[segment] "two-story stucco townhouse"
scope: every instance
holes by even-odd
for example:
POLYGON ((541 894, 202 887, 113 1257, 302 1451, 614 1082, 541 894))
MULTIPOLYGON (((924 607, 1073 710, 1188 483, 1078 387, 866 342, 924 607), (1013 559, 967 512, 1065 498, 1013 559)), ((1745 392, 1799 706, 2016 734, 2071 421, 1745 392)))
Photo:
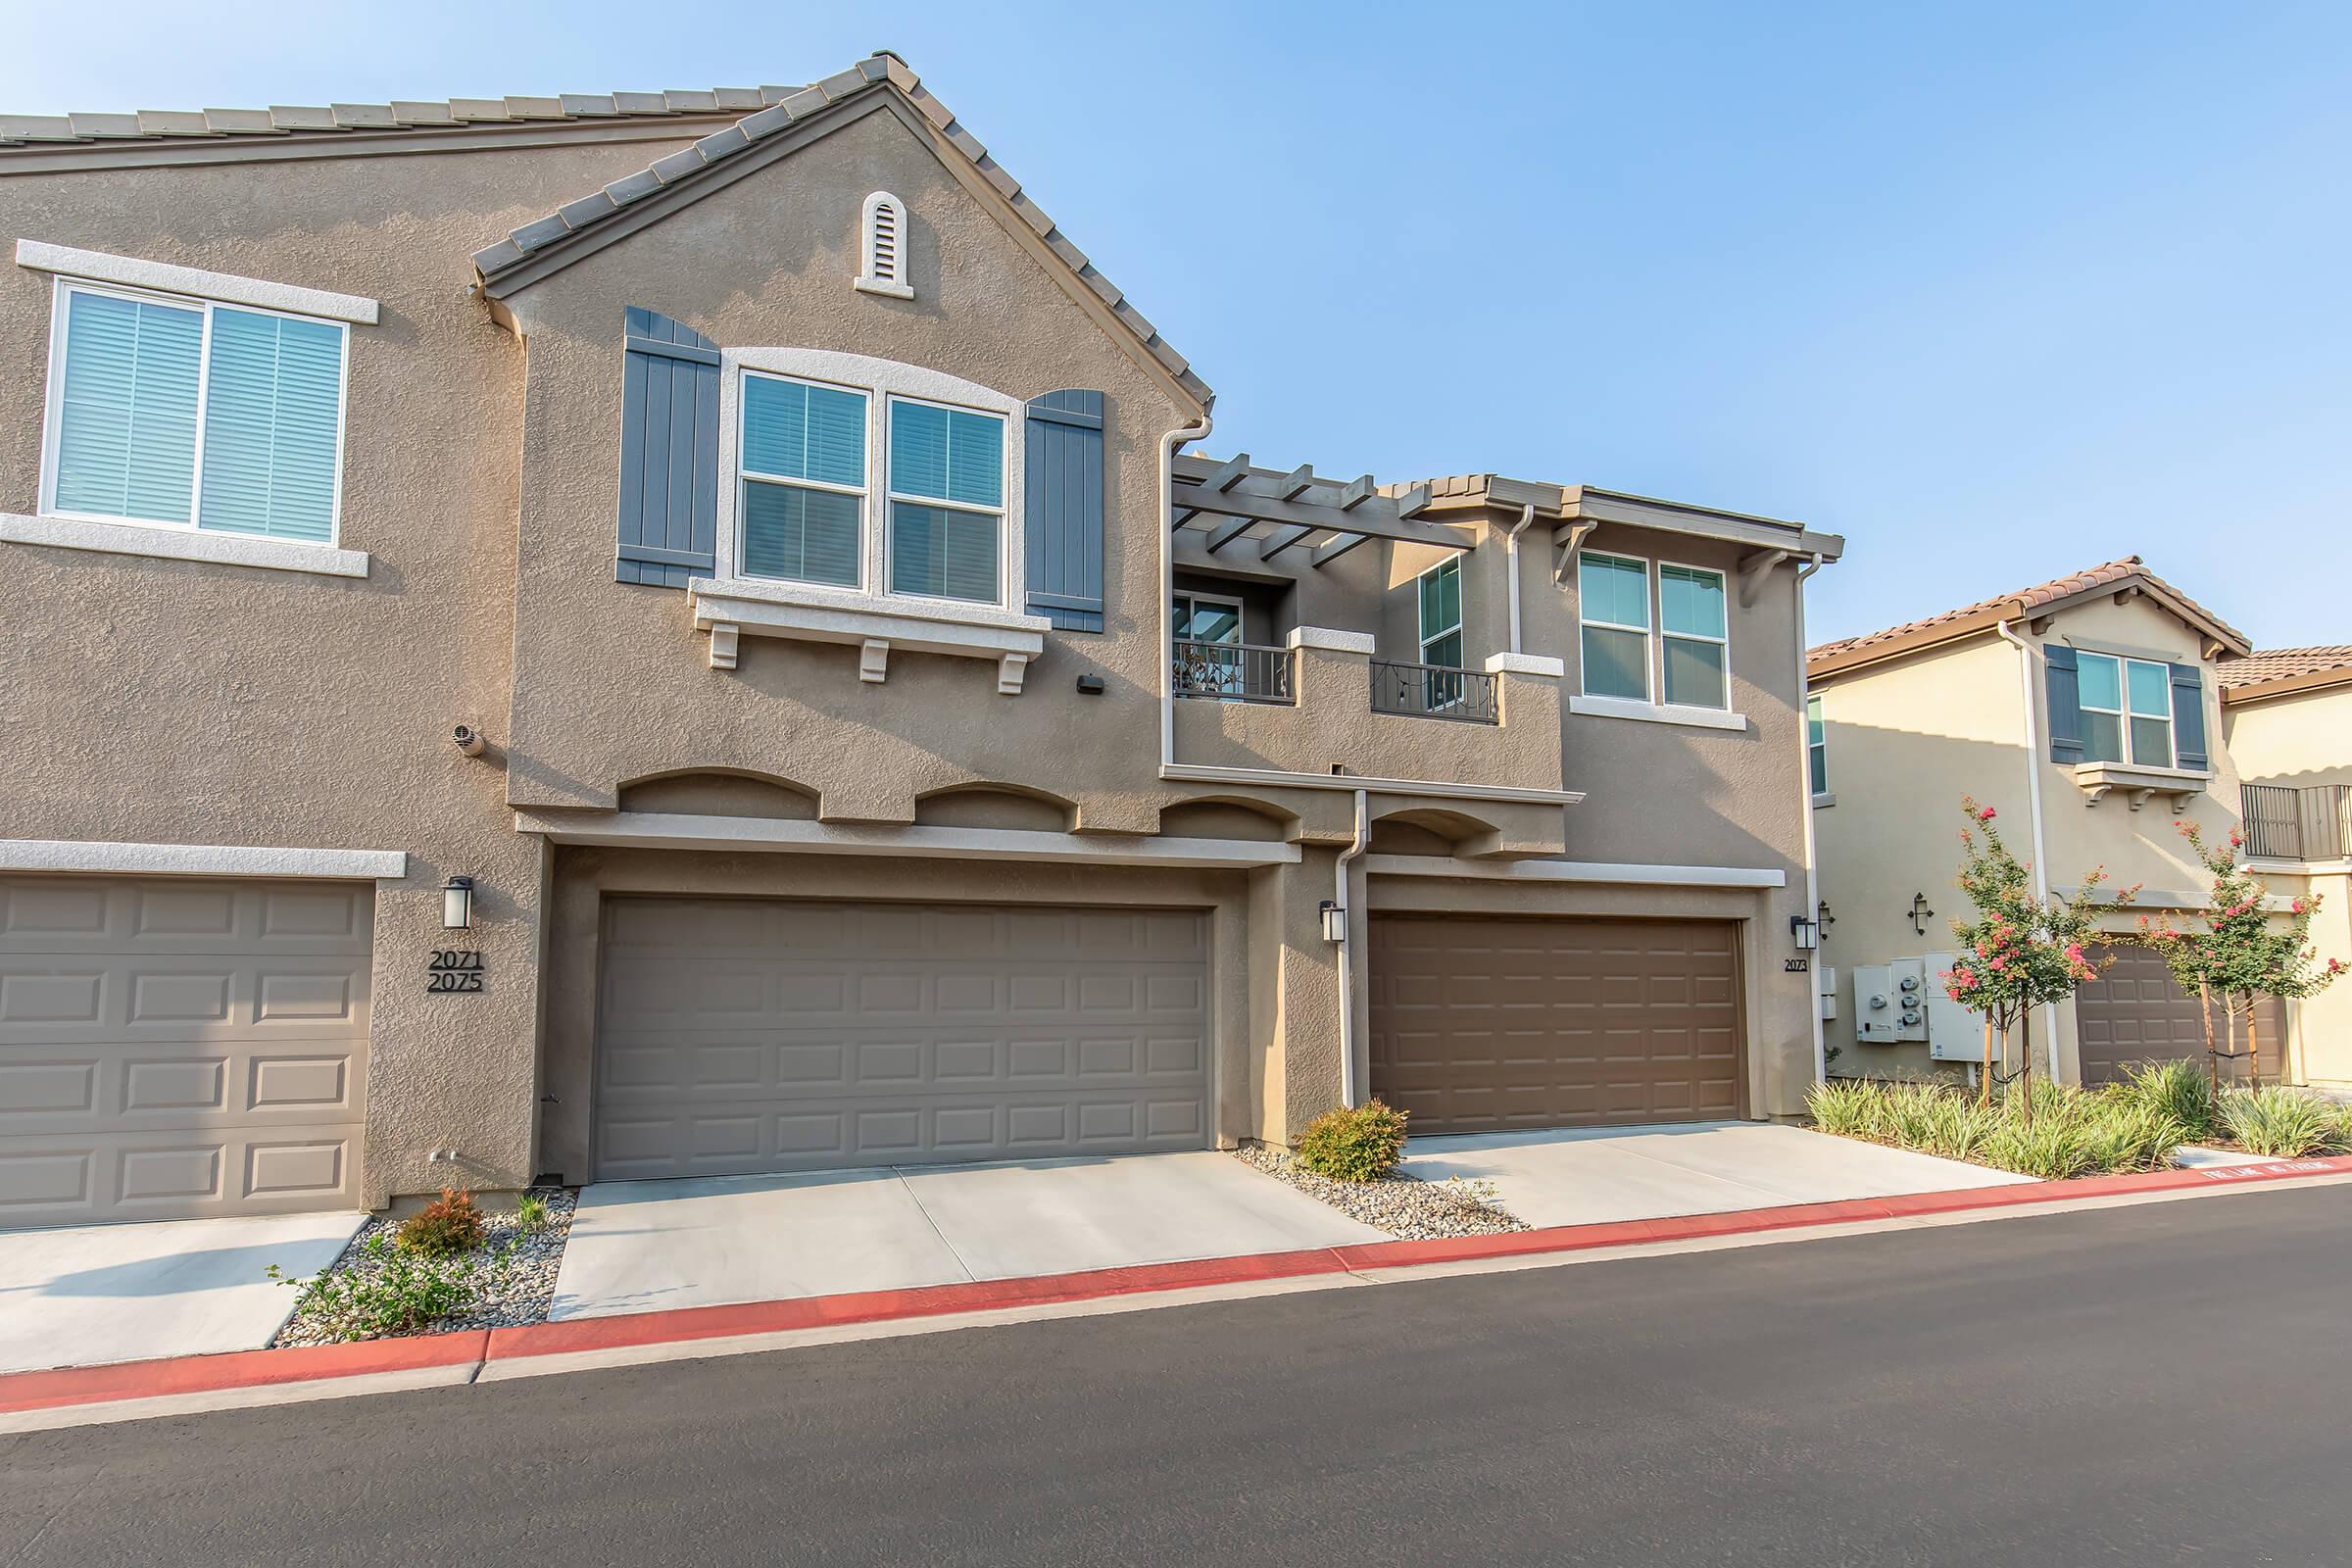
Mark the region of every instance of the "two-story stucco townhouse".
MULTIPOLYGON (((1973 1075, 1983 1049, 1982 1021, 1950 1002, 1936 976, 1951 963, 1951 918, 1969 913, 1956 887, 1963 794, 1992 807, 2009 845, 2045 891, 2067 892, 2097 866, 2109 873, 2104 895, 2136 886, 2135 901, 2103 915, 2102 929, 2122 939, 2146 918, 2188 923, 2211 884, 2177 826, 2190 821, 2219 845, 2248 817, 2240 781, 2292 770, 2280 760, 2248 765, 2238 748, 2247 731, 2230 703, 2236 671, 2255 668, 2246 638, 2132 557, 1929 618, 1810 650, 1809 724, 1823 925, 1823 984, 1835 1017, 1826 1026, 1839 1076, 1973 1075)), ((2111 964, 2068 1002, 2036 1010, 2030 1022, 2034 1066, 2069 1082, 2108 1083, 2132 1062, 2205 1057, 2203 1011, 2148 946, 2104 942, 2092 956, 2111 964)), ((2327 1030, 2318 1005, 2270 1003, 2257 1010, 2255 1032, 2263 1080, 2303 1079, 2327 1030)), ((2255 846, 2278 907, 2317 883, 2310 870, 2255 846)))
POLYGON ((456 1181, 477 1186, 1282 1143, 1333 1103, 1386 1094, 1428 1131, 1793 1114, 1816 1071, 1817 1016, 1799 944, 1809 910, 1800 582, 1841 543, 1791 523, 1488 474, 1392 486, 1190 453, 1211 433, 1209 388, 899 60, 882 54, 808 88, 0 121, 0 565, 5 567, 6 819, 0 844, 0 1225, 368 1205, 456 1181))
MULTIPOLYGON (((2219 666, 2224 739, 2243 777, 2245 852, 2276 894, 2319 898, 2310 933, 2315 956, 2352 964, 2352 646, 2336 645, 2269 650, 2219 666)), ((2319 995, 2288 1004, 2295 1015, 2289 1068, 2299 1081, 2340 1092, 2352 1090, 2352 981, 2339 981, 2319 995)))

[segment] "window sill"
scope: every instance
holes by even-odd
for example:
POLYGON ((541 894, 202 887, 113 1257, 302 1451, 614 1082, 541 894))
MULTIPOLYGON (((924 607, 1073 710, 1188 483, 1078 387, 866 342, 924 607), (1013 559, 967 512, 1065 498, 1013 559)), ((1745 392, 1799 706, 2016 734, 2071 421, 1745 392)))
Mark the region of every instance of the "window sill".
POLYGON ((2100 761, 2075 764, 2072 769, 2075 783, 2087 795, 2086 805, 2095 808, 2110 791, 2123 791, 2132 809, 2139 810, 2154 794, 2169 795, 2175 811, 2185 810, 2194 797, 2204 792, 2211 776, 2206 772, 2168 768, 2142 768, 2121 763, 2100 761))
POLYGON ((1838 799, 1835 793, 1829 792, 1822 792, 1811 795, 1811 806, 1815 808, 1825 808, 1835 807, 1838 799))
POLYGON ((710 631, 710 665, 732 670, 739 662, 739 640, 742 634, 853 646, 861 649, 860 679, 876 684, 887 680, 889 654, 896 650, 996 661, 1000 694, 1018 695, 1028 663, 1041 655, 1050 620, 991 606, 965 606, 947 601, 878 597, 774 582, 696 579, 689 586, 697 628, 710 631))
POLYGON ((1568 710, 1574 714, 1629 719, 1639 721, 1730 731, 1744 731, 1748 724, 1743 714, 1716 710, 1673 705, 1657 705, 1616 698, 1576 695, 1568 698, 1568 710))
POLYGON ((122 555, 365 579, 369 574, 369 554, 332 547, 229 533, 47 515, 0 514, 0 541, 122 555))

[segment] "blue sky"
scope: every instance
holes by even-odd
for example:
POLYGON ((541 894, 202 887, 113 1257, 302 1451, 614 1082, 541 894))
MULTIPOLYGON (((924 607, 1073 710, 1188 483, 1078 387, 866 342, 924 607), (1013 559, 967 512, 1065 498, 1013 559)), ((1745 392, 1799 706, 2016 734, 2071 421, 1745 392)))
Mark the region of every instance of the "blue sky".
POLYGON ((246 2, 230 29, 182 3, 71 7, 15 1, 0 110, 58 112, 748 84, 813 79, 886 44, 901 52, 1219 390, 1217 451, 1388 479, 1489 468, 1797 518, 1849 537, 1847 560, 1815 577, 1815 637, 1864 631, 2132 552, 2265 646, 2352 641, 2352 6, 2317 5, 1345 5, 1145 7, 696 3, 332 6, 246 2))

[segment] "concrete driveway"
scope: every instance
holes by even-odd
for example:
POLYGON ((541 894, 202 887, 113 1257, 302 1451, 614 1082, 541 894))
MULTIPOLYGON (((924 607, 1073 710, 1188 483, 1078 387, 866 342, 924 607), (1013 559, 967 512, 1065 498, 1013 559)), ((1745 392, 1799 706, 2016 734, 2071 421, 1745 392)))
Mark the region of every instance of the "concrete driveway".
POLYGON ((295 1293, 265 1277, 270 1263, 298 1278, 314 1274, 336 1258, 368 1216, 349 1211, 0 1232, 0 1372, 262 1348, 291 1313, 295 1293))
POLYGON ((581 1192, 549 1316, 555 1319, 1042 1275, 1388 1240, 1386 1236, 1217 1152, 950 1166, 913 1166, 778 1176, 593 1184, 581 1192))
POLYGON ((1457 1176, 1490 1180, 1502 1206, 1534 1227, 1544 1227, 1657 1218, 2018 1183, 2029 1177, 1778 1124, 1720 1122, 1641 1127, 1412 1138, 1403 1168, 1426 1180, 1441 1181, 1457 1176))

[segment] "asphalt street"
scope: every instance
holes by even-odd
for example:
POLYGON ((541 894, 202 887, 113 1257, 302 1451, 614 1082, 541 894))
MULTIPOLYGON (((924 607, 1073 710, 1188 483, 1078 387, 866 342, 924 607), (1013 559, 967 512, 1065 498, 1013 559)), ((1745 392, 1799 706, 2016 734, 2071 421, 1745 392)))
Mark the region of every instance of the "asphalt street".
POLYGON ((2352 1558, 2352 1186, 2236 1193, 2143 1206, 1265 1298, 0 1438, 0 1563, 54 1564, 2340 1564, 2352 1558))

